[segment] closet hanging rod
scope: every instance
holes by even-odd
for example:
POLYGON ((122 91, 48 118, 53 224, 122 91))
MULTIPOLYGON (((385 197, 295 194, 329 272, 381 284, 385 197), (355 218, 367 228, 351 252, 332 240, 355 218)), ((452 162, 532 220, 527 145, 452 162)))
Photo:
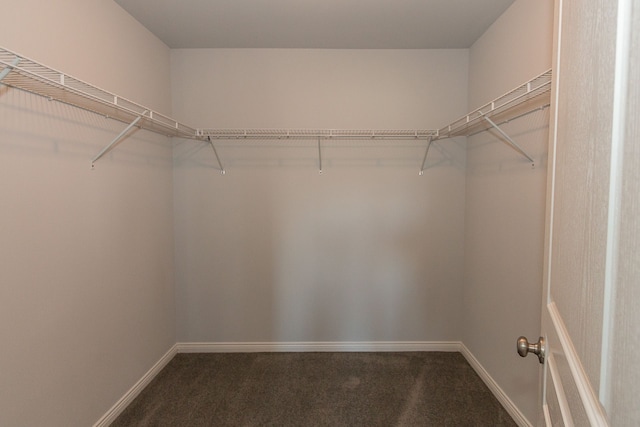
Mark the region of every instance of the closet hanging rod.
POLYGON ((314 140, 323 139, 333 139, 337 140, 350 139, 373 140, 423 140, 433 138, 437 135, 437 130, 350 130, 328 129, 199 129, 196 134, 200 137, 208 137, 218 139, 238 140, 247 139, 257 140, 276 139, 290 139, 297 140, 310 139, 314 140))
POLYGON ((198 138, 196 129, 181 123, 153 110, 44 65, 0 46, 0 75, 4 76, 0 83, 12 87, 42 96, 50 100, 54 100, 108 117, 128 124, 144 115, 144 120, 140 121, 139 127, 168 136, 178 136, 186 138, 198 138))

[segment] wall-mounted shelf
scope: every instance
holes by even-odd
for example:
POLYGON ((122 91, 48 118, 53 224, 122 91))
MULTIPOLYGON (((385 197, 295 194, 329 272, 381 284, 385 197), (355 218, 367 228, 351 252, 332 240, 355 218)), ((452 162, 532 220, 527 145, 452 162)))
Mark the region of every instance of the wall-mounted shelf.
POLYGON ((410 139, 416 140, 434 138, 437 134, 437 130, 345 130, 323 129, 201 129, 197 131, 198 136, 208 137, 218 139, 299 139, 311 139, 315 140, 320 139, 333 139, 337 140, 348 139, 359 139, 363 140, 380 139, 405 140, 410 139))
POLYGON ((543 73, 488 103, 474 110, 461 118, 438 130, 436 136, 429 140, 419 174, 423 175, 427 157, 432 142, 437 140, 451 138, 458 136, 469 136, 493 128, 517 151, 535 165, 534 159, 525 151, 506 133, 501 129, 500 125, 535 111, 549 106, 552 75, 552 70, 548 70, 543 73))
POLYGON ((492 118, 496 121, 512 119, 517 115, 521 115, 538 109, 542 106, 549 104, 552 74, 552 69, 545 72, 488 103, 478 108, 438 130, 436 140, 458 136, 465 136, 493 127, 485 121, 492 118))
POLYGON ((318 144, 319 174, 322 174, 322 153, 321 140, 328 140, 426 140, 431 141, 437 134, 437 130, 348 130, 326 129, 199 129, 196 134, 200 137, 206 137, 214 152, 223 175, 225 171, 212 139, 226 140, 317 140, 318 144))
MULTIPOLYGON (((153 110, 92 85, 18 54, 0 47, 0 82, 6 85, 23 90, 86 110, 126 123, 130 124, 126 131, 135 126, 172 137, 197 138, 196 129, 183 124, 153 110)), ((109 145, 112 146, 127 133, 125 131, 109 145)), ((93 160, 98 159, 103 153, 93 160)))
POLYGON ((225 173, 212 140, 269 140, 280 139, 303 140, 317 140, 320 166, 322 171, 321 141, 354 139, 365 140, 424 140, 428 141, 420 172, 422 176, 431 143, 438 140, 460 136, 467 136, 493 127, 517 150, 533 162, 532 158, 517 145, 498 125, 549 105, 552 72, 549 70, 444 127, 437 130, 420 129, 404 130, 348 130, 326 129, 198 129, 188 126, 148 108, 73 77, 6 49, 0 46, 0 83, 102 115, 129 124, 126 128, 98 154, 92 159, 92 164, 113 148, 134 126, 168 136, 208 141, 214 151, 222 172, 225 173))

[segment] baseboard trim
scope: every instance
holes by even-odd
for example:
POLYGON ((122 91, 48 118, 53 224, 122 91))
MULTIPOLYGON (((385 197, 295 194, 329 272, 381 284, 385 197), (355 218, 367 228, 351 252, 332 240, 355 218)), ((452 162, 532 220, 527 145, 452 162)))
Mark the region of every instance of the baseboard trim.
POLYGON ((176 343, 178 353, 237 353, 260 352, 395 352, 428 351, 456 352, 461 351, 462 342, 452 341, 435 341, 419 342, 410 341, 406 342, 190 342, 176 343))
POLYGON ((121 398, 95 423, 93 427, 108 427, 124 410, 140 393, 170 361, 177 353, 177 345, 174 344, 142 377, 121 398))
POLYGON ((462 343, 460 343, 460 351, 469 363, 505 409, 520 427, 533 427, 532 425, 517 407, 479 362, 467 347, 462 343))
POLYGON ((177 343, 168 350, 166 354, 111 407, 108 412, 95 423, 93 427, 108 427, 171 360, 178 353, 239 353, 262 352, 403 352, 420 351, 433 352, 437 351, 448 352, 460 352, 506 410, 520 427, 533 427, 522 413, 489 374, 466 346, 461 341, 409 341, 405 342, 187 342, 177 343))

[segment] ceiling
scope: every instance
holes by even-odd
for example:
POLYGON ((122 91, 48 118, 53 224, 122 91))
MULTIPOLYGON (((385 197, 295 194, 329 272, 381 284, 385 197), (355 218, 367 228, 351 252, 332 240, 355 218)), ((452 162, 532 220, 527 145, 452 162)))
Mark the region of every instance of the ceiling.
POLYGON ((359 49, 430 49, 469 48, 511 4, 514 0, 114 0, 171 48, 298 48, 359 49))

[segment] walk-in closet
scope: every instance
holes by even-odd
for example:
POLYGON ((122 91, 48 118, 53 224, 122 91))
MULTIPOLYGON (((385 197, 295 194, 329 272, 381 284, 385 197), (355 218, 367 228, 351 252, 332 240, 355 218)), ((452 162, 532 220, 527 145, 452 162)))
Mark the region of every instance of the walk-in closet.
POLYGON ((447 383, 446 394, 457 395, 456 381, 466 383, 486 408, 495 404, 507 425, 636 425, 640 418, 634 404, 640 369, 631 356, 640 343, 640 319, 634 310, 640 261, 638 209, 638 105, 640 8, 634 1, 484 0, 273 2, 112 0, 0 1, 5 19, 0 27, 0 227, 2 231, 0 289, 0 426, 128 426, 117 418, 132 404, 169 407, 161 401, 135 400, 154 379, 169 378, 188 386, 187 355, 228 368, 207 367, 218 401, 243 413, 217 425, 316 425, 334 424, 419 425, 434 404, 452 410, 451 401, 421 400, 438 381, 447 383), (271 406, 258 416, 229 398, 250 389, 265 397, 273 388, 243 382, 248 371, 307 385, 308 366, 330 369, 312 393, 280 381, 278 395, 301 399, 291 413, 271 406), (365 408, 386 400, 395 412, 347 414, 348 400, 337 389, 365 408), (347 416, 340 418, 308 402, 320 394, 347 416), (400 364, 410 370, 400 384, 390 375, 400 364), (398 389, 399 404, 380 392, 398 389), (449 380, 433 379, 440 370, 449 380))

